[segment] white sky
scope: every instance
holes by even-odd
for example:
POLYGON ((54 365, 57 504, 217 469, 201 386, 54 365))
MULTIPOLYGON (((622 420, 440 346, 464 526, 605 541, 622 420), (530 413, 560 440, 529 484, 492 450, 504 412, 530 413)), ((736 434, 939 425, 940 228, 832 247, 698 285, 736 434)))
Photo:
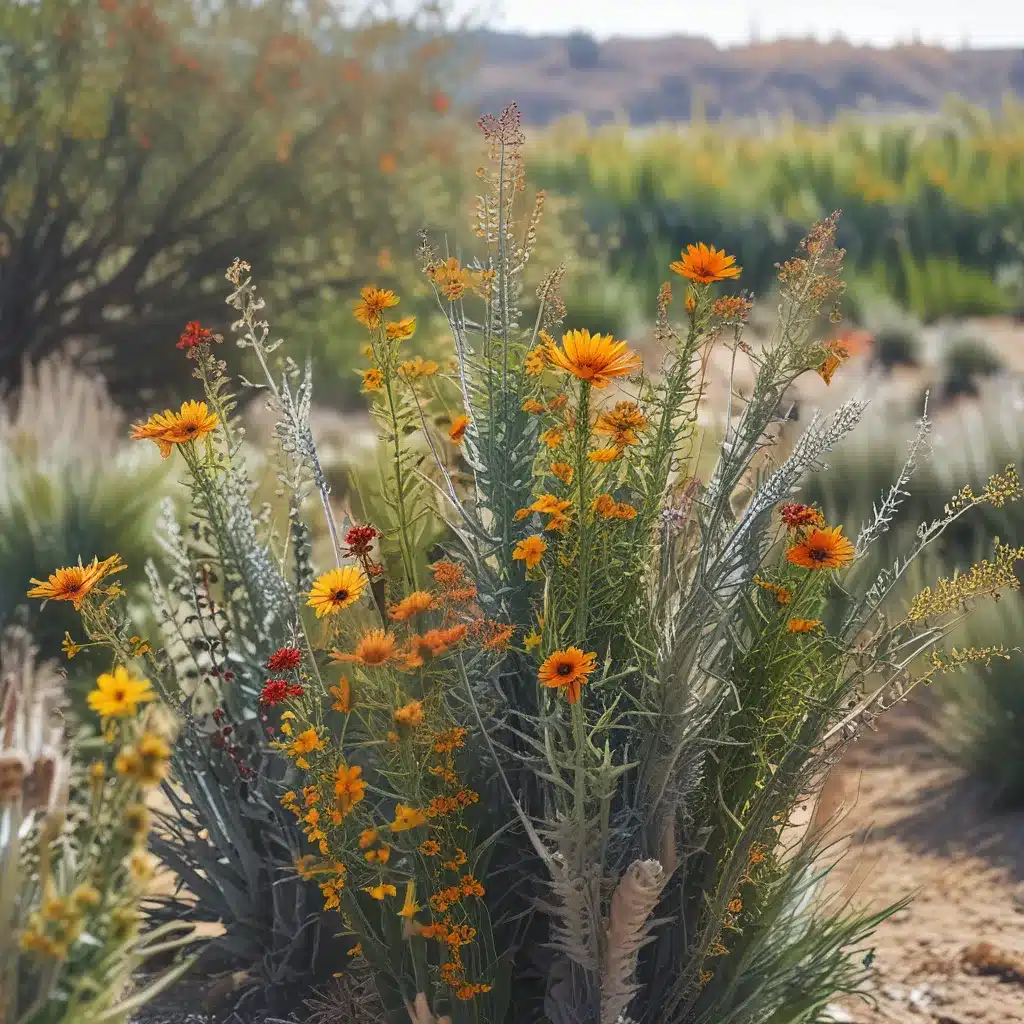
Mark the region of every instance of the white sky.
POLYGON ((450 0, 446 5, 457 15, 473 14, 473 20, 484 27, 535 34, 560 33, 583 28, 601 40, 611 35, 662 36, 677 34, 708 36, 720 45, 747 43, 755 32, 764 40, 812 36, 825 41, 839 33, 851 42, 885 46, 917 40, 956 48, 964 44, 981 47, 1024 47, 1024 2, 1020 0, 613 0, 450 0))

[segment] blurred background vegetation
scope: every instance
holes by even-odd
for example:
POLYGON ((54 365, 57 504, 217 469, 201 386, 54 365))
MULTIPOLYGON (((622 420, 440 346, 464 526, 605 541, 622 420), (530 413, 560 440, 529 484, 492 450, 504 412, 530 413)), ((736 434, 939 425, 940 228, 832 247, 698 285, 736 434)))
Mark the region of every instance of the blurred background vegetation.
MULTIPOLYGON (((140 583, 159 501, 174 490, 173 473, 150 448, 125 441, 131 417, 195 395, 188 362, 174 347, 187 319, 231 337, 223 271, 236 255, 249 261, 268 301, 268 318, 293 358, 315 360, 318 409, 315 423, 338 504, 356 514, 374 507, 372 435, 359 391, 363 330, 350 313, 361 284, 395 288, 420 323, 410 351, 440 353, 445 329, 413 258, 423 229, 455 253, 469 248, 479 152, 471 106, 470 64, 443 12, 429 4, 403 17, 377 7, 343 15, 324 0, 0 0, 0 433, 0 624, 23 620, 49 656, 74 618, 28 606, 26 581, 75 560, 118 551, 131 567, 125 585, 140 583)), ((751 334, 771 311, 776 261, 787 258, 811 222, 839 208, 850 284, 843 312, 872 338, 867 352, 845 368, 833 388, 794 397, 797 431, 805 407, 861 387, 889 397, 804 494, 853 530, 895 476, 928 388, 938 453, 921 470, 877 558, 885 561, 966 482, 976 486, 1022 453, 1019 319, 1024 313, 1024 106, 1010 99, 997 111, 953 101, 926 116, 840 116, 826 123, 704 121, 640 128, 626 124, 594 128, 578 118, 531 130, 526 155, 532 185, 550 193, 534 273, 567 257, 567 322, 648 342, 657 288, 670 261, 688 241, 709 241, 739 255, 743 287, 757 295, 751 334)), ((939 695, 954 756, 990 775, 987 753, 1024 735, 1019 663, 1009 661, 939 695)), ((939 553, 932 568, 945 573, 983 555, 986 536, 1021 542, 1021 512, 1011 507, 965 525, 939 553)), ((589 75, 606 59, 588 36, 566 39, 567 70, 589 75)), ((1000 800, 1024 802, 1024 750, 1011 779, 998 782, 1000 800)), ((66 666, 84 678, 94 671, 87 652, 66 666)), ((1024 611, 1001 606, 1017 635, 1024 611)))

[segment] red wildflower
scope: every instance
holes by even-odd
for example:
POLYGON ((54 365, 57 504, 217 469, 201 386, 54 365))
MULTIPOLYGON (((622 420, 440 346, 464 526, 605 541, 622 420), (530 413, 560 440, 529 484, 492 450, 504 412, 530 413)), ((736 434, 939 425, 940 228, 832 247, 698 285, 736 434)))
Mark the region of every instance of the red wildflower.
POLYGON ((285 671, 298 667, 302 659, 302 654, 297 648, 291 647, 282 647, 275 651, 268 660, 267 667, 270 671, 285 671))
POLYGON ((381 535, 373 526, 366 526, 352 526, 345 535, 345 542, 351 554, 357 556, 369 554, 374 539, 381 535))
POLYGON ((269 706, 274 706, 281 703, 291 697, 301 696, 304 692, 301 685, 289 683, 286 679, 273 679, 266 682, 260 694, 259 703, 269 706))
POLYGON ((821 512, 813 507, 797 503, 786 503, 781 506, 780 511, 783 523, 793 529, 812 525, 821 527, 824 522, 821 512))
POLYGON ((186 324, 185 331, 181 334, 176 346, 177 348, 185 350, 190 350, 202 343, 208 342, 212 339, 213 335, 212 331, 202 327, 198 321, 191 321, 186 324))

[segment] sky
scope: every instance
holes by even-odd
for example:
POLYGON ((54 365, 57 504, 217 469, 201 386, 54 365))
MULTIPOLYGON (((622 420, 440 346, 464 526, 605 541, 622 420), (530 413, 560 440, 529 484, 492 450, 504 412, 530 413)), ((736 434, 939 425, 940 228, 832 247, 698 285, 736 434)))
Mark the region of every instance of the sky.
POLYGON ((450 0, 456 14, 471 14, 486 27, 532 34, 561 34, 581 28, 600 39, 615 35, 654 37, 678 34, 706 36, 722 46, 748 43, 753 37, 763 40, 813 36, 823 42, 840 34, 852 43, 889 46, 914 40, 958 49, 966 43, 975 47, 1024 47, 1024 2, 1017 0, 790 0, 572 0, 450 0))

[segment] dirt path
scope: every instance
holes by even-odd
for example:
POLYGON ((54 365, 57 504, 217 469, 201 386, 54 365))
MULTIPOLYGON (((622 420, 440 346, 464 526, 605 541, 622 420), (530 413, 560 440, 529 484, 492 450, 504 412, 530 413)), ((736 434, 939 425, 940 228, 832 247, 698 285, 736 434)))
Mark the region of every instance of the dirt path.
POLYGON ((838 770, 847 812, 842 832, 854 832, 851 847, 836 872, 837 880, 856 890, 855 902, 880 908, 916 891, 914 903, 881 926, 873 940, 876 948, 872 989, 877 1008, 860 1001, 844 1001, 835 1013, 836 1019, 861 1022, 936 1022, 940 1024, 1007 1024, 1024 1022, 1024 813, 996 815, 988 812, 978 789, 966 783, 928 744, 922 735, 918 710, 908 706, 895 711, 881 728, 858 742, 838 770))

